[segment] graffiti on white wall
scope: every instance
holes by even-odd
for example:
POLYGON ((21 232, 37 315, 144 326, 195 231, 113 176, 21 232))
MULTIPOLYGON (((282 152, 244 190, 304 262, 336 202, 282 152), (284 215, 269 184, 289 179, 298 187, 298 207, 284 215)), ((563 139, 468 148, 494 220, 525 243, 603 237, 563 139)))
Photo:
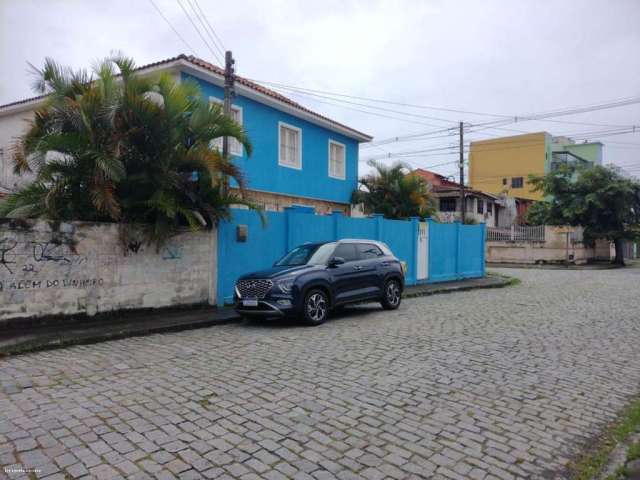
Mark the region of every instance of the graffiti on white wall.
POLYGON ((8 234, 0 238, 0 291, 55 288, 89 288, 102 285, 105 281, 101 278, 83 276, 85 265, 88 261, 88 257, 77 253, 72 245, 52 240, 40 241, 33 241, 21 239, 19 234, 8 234))

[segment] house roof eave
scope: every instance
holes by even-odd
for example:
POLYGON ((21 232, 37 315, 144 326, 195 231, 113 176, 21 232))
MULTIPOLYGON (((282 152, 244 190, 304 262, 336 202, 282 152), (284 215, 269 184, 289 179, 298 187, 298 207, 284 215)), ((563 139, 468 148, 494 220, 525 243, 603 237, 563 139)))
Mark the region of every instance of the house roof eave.
MULTIPOLYGON (((276 109, 336 132, 360 142, 370 142, 373 137, 315 112, 274 91, 241 76, 236 76, 236 90, 244 96, 254 99, 260 103, 268 105, 276 109)), ((213 84, 222 84, 225 72, 219 67, 193 56, 181 55, 142 66, 136 69, 137 72, 146 73, 152 73, 156 71, 182 71, 207 81, 215 80, 213 84)), ((49 96, 45 94, 5 104, 0 106, 0 117, 14 113, 34 109, 49 96)))

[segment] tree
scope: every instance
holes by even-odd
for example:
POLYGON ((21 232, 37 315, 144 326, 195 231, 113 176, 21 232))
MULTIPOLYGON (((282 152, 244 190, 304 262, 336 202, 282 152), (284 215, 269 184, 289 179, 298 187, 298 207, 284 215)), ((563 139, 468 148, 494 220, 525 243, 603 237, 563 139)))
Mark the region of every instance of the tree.
POLYGON ((548 199, 531 207, 528 213, 528 220, 535 224, 565 225, 582 226, 584 230, 584 238, 589 244, 601 237, 614 242, 616 251, 614 263, 624 265, 623 240, 640 238, 640 182, 625 177, 614 167, 592 166, 594 167, 565 167, 544 176, 529 177, 536 190, 543 192, 548 199))
POLYGON ((83 70, 74 72, 48 58, 42 70, 37 70, 36 92, 48 95, 45 104, 35 112, 35 117, 28 131, 15 145, 14 168, 17 173, 34 172, 36 176, 34 181, 10 196, 0 205, 0 216, 19 217, 41 217, 56 220, 115 221, 125 224, 143 224, 146 240, 158 245, 185 226, 195 229, 208 228, 229 214, 229 204, 242 203, 245 183, 242 174, 232 161, 210 147, 212 140, 225 136, 236 138, 250 155, 251 144, 242 127, 224 115, 220 106, 205 101, 195 81, 176 82, 168 73, 152 79, 136 74, 133 60, 116 54, 98 64, 91 75, 83 70), (241 194, 223 194, 220 186, 226 178, 234 178, 241 194))
POLYGON ((364 176, 360 180, 360 188, 352 193, 352 203, 364 203, 365 213, 382 213, 386 218, 401 219, 416 216, 424 218, 431 216, 435 211, 435 207, 428 183, 419 176, 410 174, 410 170, 404 163, 397 163, 387 166, 375 161, 369 161, 368 165, 374 168, 374 172, 364 176))

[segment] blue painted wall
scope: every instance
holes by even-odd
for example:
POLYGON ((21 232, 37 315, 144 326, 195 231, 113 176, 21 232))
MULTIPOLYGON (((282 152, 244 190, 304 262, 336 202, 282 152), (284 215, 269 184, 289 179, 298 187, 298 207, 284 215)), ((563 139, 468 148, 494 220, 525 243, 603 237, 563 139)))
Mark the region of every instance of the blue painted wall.
POLYGON ((429 220, 428 278, 428 282, 432 283, 457 280, 465 278, 476 278, 485 276, 485 224, 473 225, 464 225, 458 222, 454 223, 439 223, 429 220))
POLYGON ((267 222, 264 228, 257 213, 249 210, 233 209, 231 221, 220 223, 218 227, 218 276, 217 297, 219 306, 232 301, 234 284, 240 275, 269 267, 279 258, 294 247, 307 242, 353 238, 377 239, 386 242, 397 257, 407 264, 406 282, 410 285, 415 284, 416 246, 418 231, 418 218, 407 221, 387 220, 379 216, 371 218, 350 218, 338 213, 330 215, 314 215, 313 209, 293 207, 281 212, 266 212, 267 222), (248 238, 246 242, 237 242, 236 237, 236 227, 241 224, 248 226, 248 238))
MULTIPOLYGON (((348 238, 376 239, 385 242, 399 259, 406 263, 407 269, 405 280, 407 285, 416 285, 419 219, 401 220, 387 220, 378 215, 367 218, 350 218, 338 213, 330 215, 316 215, 312 208, 293 207, 281 212, 265 212, 266 223, 263 227, 258 213, 249 210, 233 209, 231 220, 221 222, 218 227, 218 248, 217 297, 219 305, 232 302, 234 284, 240 276, 246 273, 270 267, 276 260, 295 247, 307 242, 326 241, 348 238), (248 237, 246 242, 238 242, 236 238, 237 225, 247 225, 248 237)), ((428 278, 419 282, 433 283, 485 276, 485 225, 463 225, 459 223, 443 224, 428 220, 428 278)))
MULTIPOLYGON (((235 160, 246 176, 250 189, 291 195, 344 203, 350 203, 351 192, 357 187, 358 149, 358 142, 347 137, 242 96, 237 96, 232 104, 242 108, 243 125, 253 145, 253 155, 249 158, 245 154, 235 160), (296 126, 302 130, 302 169, 298 170, 278 165, 279 146, 278 125, 280 121, 296 126), (346 180, 341 180, 329 177, 329 139, 345 144, 346 150, 346 180)), ((205 98, 214 97, 222 99, 224 94, 222 88, 182 72, 182 78, 195 80, 199 84, 205 98)))

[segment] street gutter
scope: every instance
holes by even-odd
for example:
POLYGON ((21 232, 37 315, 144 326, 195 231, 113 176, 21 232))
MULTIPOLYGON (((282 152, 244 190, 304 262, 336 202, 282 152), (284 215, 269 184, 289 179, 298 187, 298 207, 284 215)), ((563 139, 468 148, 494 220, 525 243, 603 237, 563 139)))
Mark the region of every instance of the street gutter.
MULTIPOLYGON (((207 306, 197 308, 173 309, 162 309, 139 312, 132 311, 112 312, 98 317, 75 316, 72 322, 53 318, 47 322, 35 320, 15 320, 13 329, 6 328, 0 335, 0 357, 78 345, 82 345, 130 337, 172 332, 228 324, 240 321, 241 317, 230 307, 219 308, 207 306)), ((427 284, 407 287, 403 295, 406 299, 432 295, 490 288, 499 288, 519 284, 519 279, 490 272, 487 277, 435 284, 427 284)))

